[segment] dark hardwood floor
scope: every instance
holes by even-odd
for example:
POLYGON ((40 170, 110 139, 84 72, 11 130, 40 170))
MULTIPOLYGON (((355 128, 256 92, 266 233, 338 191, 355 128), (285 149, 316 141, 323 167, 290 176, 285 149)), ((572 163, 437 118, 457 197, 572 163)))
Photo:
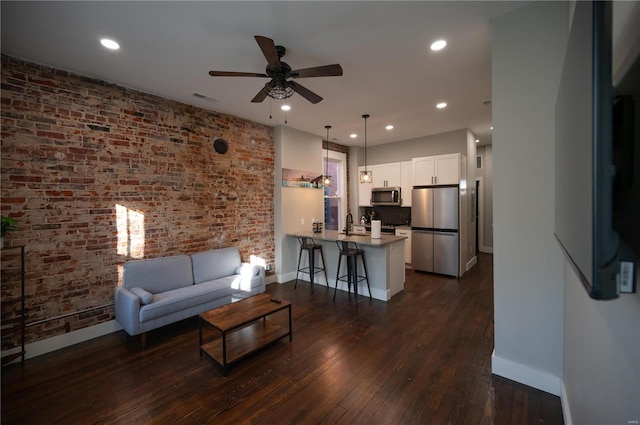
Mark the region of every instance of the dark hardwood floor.
POLYGON ((121 331, 26 361, 25 366, 11 365, 2 369, 2 423, 11 424, 430 424, 563 424, 560 398, 490 374, 493 343, 492 255, 481 254, 477 265, 461 279, 454 279, 407 270, 405 290, 386 303, 361 296, 357 307, 345 292, 339 292, 334 303, 332 290, 318 286, 313 295, 304 281, 295 290, 293 283, 267 285, 267 291, 293 303, 293 342, 283 339, 233 365, 225 378, 220 368, 209 359, 198 355, 198 322, 193 318, 149 333, 146 350, 139 349, 139 340, 121 331))

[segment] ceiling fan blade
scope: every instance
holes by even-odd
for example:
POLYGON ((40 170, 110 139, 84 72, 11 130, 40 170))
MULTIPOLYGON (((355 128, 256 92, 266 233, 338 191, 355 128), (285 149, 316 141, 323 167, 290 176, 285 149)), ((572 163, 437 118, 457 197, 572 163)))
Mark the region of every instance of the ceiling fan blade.
POLYGON ((267 97, 269 92, 271 89, 271 84, 270 82, 265 84, 265 85, 256 95, 251 101, 251 102, 255 103, 259 103, 263 101, 267 97))
POLYGON ((254 36, 268 63, 276 72, 280 72, 281 68, 281 65, 279 57, 277 53, 275 45, 273 40, 269 38, 262 36, 258 36, 254 36))
POLYGON ((312 103, 315 104, 321 101, 323 98, 318 95, 310 90, 299 84, 294 81, 288 81, 287 83, 299 94, 312 103))
POLYGON ((266 74, 262 73, 239 72, 224 71, 209 71, 209 75, 212 76, 216 77, 216 76, 220 77, 224 76, 225 77, 268 77, 266 74))
POLYGON ((333 65, 328 65, 295 70, 290 73, 290 78, 322 77, 327 76, 343 76, 343 70, 339 64, 331 64, 333 65))

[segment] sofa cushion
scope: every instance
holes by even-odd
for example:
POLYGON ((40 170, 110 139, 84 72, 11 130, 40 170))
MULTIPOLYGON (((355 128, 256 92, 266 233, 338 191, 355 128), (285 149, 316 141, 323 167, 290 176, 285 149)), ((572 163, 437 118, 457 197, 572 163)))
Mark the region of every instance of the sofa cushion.
POLYGON ((153 259, 133 260, 126 263, 124 267, 124 275, 123 286, 128 289, 135 287, 139 287, 153 294, 193 285, 193 275, 191 262, 191 258, 186 255, 173 256, 153 259))
POLYGON ((140 299, 141 304, 149 304, 152 300, 152 294, 142 288, 136 287, 134 287, 129 290, 140 299))
POLYGON ((240 254, 236 247, 223 248, 211 250, 194 254, 191 255, 193 270, 194 283, 198 284, 205 282, 236 274, 236 270, 241 264, 240 254))
POLYGON ((167 315, 178 311, 187 309, 220 298, 231 295, 234 292, 229 283, 224 279, 215 281, 202 283, 198 285, 193 285, 164 292, 153 295, 153 302, 147 305, 142 306, 140 310, 140 321, 143 322, 167 315))
POLYGON ((223 282, 232 289, 234 294, 244 292, 249 292, 253 291, 257 288, 262 287, 262 278, 259 276, 250 276, 246 275, 244 276, 235 274, 230 276, 219 279, 212 282, 223 282))

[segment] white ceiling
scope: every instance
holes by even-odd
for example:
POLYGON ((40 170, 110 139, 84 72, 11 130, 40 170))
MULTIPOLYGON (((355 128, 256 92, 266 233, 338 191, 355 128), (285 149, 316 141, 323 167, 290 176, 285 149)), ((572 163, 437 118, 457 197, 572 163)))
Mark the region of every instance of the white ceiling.
POLYGON ((329 137, 344 145, 363 145, 364 121, 361 114, 371 114, 367 122, 368 144, 375 145, 468 128, 485 144, 491 143, 491 107, 482 103, 491 98, 490 20, 524 4, 511 1, 411 1, 379 1, 215 2, 55 2, 1 1, 1 48, 5 54, 96 78, 182 102, 241 117, 272 126, 283 125, 286 118, 290 127, 326 137, 325 125, 332 125, 329 137), (315 106, 296 94, 287 101, 293 108, 286 116, 279 108, 283 101, 249 102, 268 80, 261 78, 209 77, 208 70, 255 72, 264 72, 266 61, 253 36, 267 36, 288 50, 283 60, 296 69, 339 63, 344 71, 344 76, 297 79, 296 81, 325 98, 315 106), (122 45, 119 51, 108 51, 98 44, 101 37, 113 38, 122 45), (430 43, 441 37, 449 43, 441 52, 430 52, 430 43), (449 106, 443 110, 435 109, 435 103, 446 101, 449 106), (354 132, 361 136, 352 141, 348 135, 354 132), (383 128, 392 123, 396 128, 389 132, 383 128), (198 99, 193 93, 205 95, 211 99, 198 99))

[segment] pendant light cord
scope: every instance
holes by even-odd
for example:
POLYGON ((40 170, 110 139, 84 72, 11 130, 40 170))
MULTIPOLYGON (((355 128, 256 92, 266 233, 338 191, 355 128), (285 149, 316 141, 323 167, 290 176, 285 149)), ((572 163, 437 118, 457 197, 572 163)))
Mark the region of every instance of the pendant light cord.
POLYGON ((328 179, 329 181, 328 174, 328 168, 329 140, 329 130, 331 127, 330 125, 326 125, 325 127, 327 131, 326 144, 326 152, 325 171, 325 177, 324 175, 325 180, 325 184, 328 184, 328 179))
POLYGON ((370 115, 369 114, 365 114, 361 116, 363 117, 365 121, 365 147, 364 151, 365 169, 365 174, 367 171, 367 119, 368 119, 370 115))

